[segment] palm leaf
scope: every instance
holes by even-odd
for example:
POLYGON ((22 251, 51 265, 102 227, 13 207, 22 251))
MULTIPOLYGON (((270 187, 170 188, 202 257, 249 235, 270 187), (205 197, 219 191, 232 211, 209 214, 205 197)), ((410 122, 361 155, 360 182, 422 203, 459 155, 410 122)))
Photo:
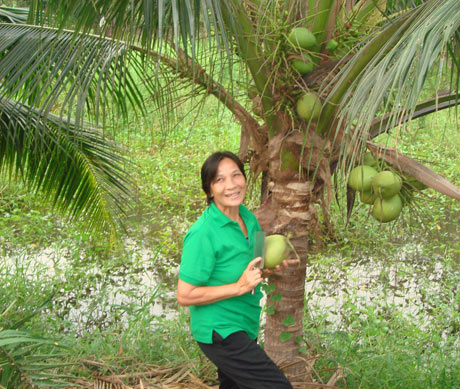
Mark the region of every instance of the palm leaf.
MULTIPOLYGON (((406 24, 397 41, 388 40, 373 57, 352 84, 343 97, 340 104, 340 119, 346 126, 348 132, 354 132, 353 139, 362 145, 355 147, 355 150, 361 150, 376 117, 379 113, 386 116, 386 125, 390 128, 396 126, 404 115, 412 117, 419 101, 426 79, 435 66, 452 68, 453 76, 459 77, 460 69, 457 65, 458 60, 453 54, 452 47, 458 47, 460 23, 460 3, 455 0, 429 0, 413 10, 411 18, 406 16, 406 24)), ((341 76, 345 78, 348 73, 353 69, 354 61, 350 61, 345 67, 341 76)))
MULTIPOLYGON (((460 104, 460 96, 456 93, 453 94, 449 91, 443 92, 432 98, 421 102, 417 104, 412 115, 407 114, 405 111, 400 113, 399 118, 400 116, 399 125, 407 122, 445 109, 454 107, 460 104)), ((369 138, 372 139, 385 132, 388 132, 392 127, 389 123, 390 113, 376 118, 372 122, 369 129, 369 138)))
POLYGON ((25 330, 0 330, 0 384, 4 387, 18 387, 21 381, 26 380, 33 385, 44 386, 45 382, 47 387, 63 387, 69 384, 65 382, 66 376, 57 373, 57 369, 70 364, 59 363, 58 360, 63 358, 63 355, 53 353, 47 354, 41 354, 37 351, 45 347, 49 348, 64 347, 55 340, 42 337, 25 330))
MULTIPOLYGON (((217 39, 222 50, 229 46, 229 35, 224 18, 224 11, 228 6, 227 2, 219 0, 158 0, 149 2, 138 0, 116 0, 110 1, 98 0, 91 2, 78 2, 71 0, 44 0, 35 2, 36 9, 46 9, 48 18, 63 28, 71 28, 76 31, 87 32, 94 31, 95 26, 100 35, 113 36, 130 43, 140 42, 148 51, 165 43, 180 47, 193 57, 198 49, 198 38, 201 34, 203 29, 217 39)), ((36 19, 36 23, 43 22, 43 19, 36 19)))
POLYGON ((27 8, 19 8, 0 6, 0 22, 6 22, 10 23, 23 24, 27 22, 29 11, 27 8))
POLYGON ((10 176, 20 174, 32 189, 43 192, 57 206, 67 210, 72 217, 84 216, 89 226, 96 229, 102 229, 108 224, 113 226, 113 215, 118 214, 126 207, 131 186, 131 182, 127 174, 123 169, 127 162, 114 142, 110 142, 100 131, 90 127, 76 127, 73 122, 69 122, 51 114, 45 116, 38 110, 11 100, 0 99, 0 172, 9 172, 10 176))
MULTIPOLYGON (((61 351, 56 352, 56 349, 64 350, 67 347, 53 339, 45 338, 21 327, 24 322, 24 318, 5 329, 0 328, 0 386, 8 388, 20 387, 21 382, 27 381, 30 385, 42 386, 46 382, 48 387, 61 387, 66 386, 65 378, 70 378, 58 373, 57 369, 69 365, 69 363, 62 363, 64 356, 61 351)), ((43 307, 47 305, 54 295, 49 296, 36 310, 26 317, 29 321, 31 316, 35 316, 43 307)), ((4 312, 0 313, 0 319, 11 307, 10 305, 4 312)))
POLYGON ((100 113, 109 108, 109 104, 115 103, 120 113, 127 116, 129 106, 143 110, 143 97, 138 85, 142 80, 144 70, 140 60, 133 59, 128 70, 125 63, 126 47, 124 43, 95 36, 76 35, 71 32, 34 26, 5 24, 0 24, 0 97, 17 100, 39 108, 42 113, 54 112, 69 119, 73 117, 77 125, 81 124, 89 111, 97 122, 100 113))
MULTIPOLYGON (((243 4, 238 1, 223 2, 219 0, 161 0, 152 2, 117 0, 111 2, 97 1, 93 3, 51 0, 46 2, 47 18, 38 20, 44 23, 51 20, 62 28, 68 28, 87 34, 95 31, 99 34, 116 38, 126 42, 127 48, 142 53, 142 57, 151 67, 152 80, 149 91, 159 111, 155 112, 162 118, 163 128, 170 129, 182 118, 175 116, 177 106, 195 97, 203 98, 207 89, 201 82, 196 82, 197 68, 207 71, 208 79, 219 82, 228 81, 227 85, 231 88, 235 85, 232 78, 233 60, 238 58, 232 55, 232 51, 236 44, 235 36, 242 34, 239 18, 232 13, 234 4, 243 4), (183 61, 179 60, 181 51, 187 59, 185 69, 183 61)), ((43 2, 37 1, 38 10, 43 7, 43 2)), ((258 71, 260 66, 254 66, 258 71)))
MULTIPOLYGON (((111 114, 127 118, 131 107, 144 111, 144 100, 141 91, 145 70, 138 53, 131 58, 129 70, 126 65, 127 49, 124 43, 95 36, 76 35, 72 32, 27 25, 0 24, 0 171, 10 171, 9 177, 20 174, 34 190, 44 192, 54 205, 66 210, 73 219, 84 215, 90 228, 103 228, 108 224, 114 229, 114 213, 121 216, 127 205, 132 182, 124 170, 127 161, 120 153, 119 147, 109 140, 102 132, 86 122, 84 118, 91 118, 97 124, 101 116, 105 122, 109 110, 116 106, 116 110, 111 114)), ((145 87, 150 88, 147 81, 145 87)))

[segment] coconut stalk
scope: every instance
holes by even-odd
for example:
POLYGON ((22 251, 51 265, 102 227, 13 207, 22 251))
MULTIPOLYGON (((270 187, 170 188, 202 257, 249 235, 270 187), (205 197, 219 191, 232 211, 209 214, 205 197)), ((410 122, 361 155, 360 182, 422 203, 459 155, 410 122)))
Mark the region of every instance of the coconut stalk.
POLYGON ((315 35, 319 43, 324 42, 326 36, 330 18, 333 10, 335 6, 336 0, 319 0, 315 5, 316 7, 310 10, 314 16, 313 20, 312 31, 315 35))

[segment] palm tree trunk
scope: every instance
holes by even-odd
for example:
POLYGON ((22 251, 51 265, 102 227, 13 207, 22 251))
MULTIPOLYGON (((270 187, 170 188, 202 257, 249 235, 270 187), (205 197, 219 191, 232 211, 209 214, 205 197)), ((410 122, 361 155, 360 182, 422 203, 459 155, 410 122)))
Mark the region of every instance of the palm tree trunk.
MULTIPOLYGON (((280 181, 272 181, 270 185, 271 191, 270 195, 257 212, 262 228, 269 234, 279 233, 288 236, 301 260, 299 265, 291 267, 269 277, 269 287, 270 291, 267 301, 267 309, 265 335, 265 350, 290 378, 296 377, 295 381, 312 380, 306 371, 306 365, 304 357, 299 351, 303 341, 303 317, 305 298, 306 263, 308 248, 308 236, 311 228, 311 224, 316 222, 316 212, 311 202, 312 196, 312 182, 301 181, 296 172, 289 181, 285 177, 280 181)), ((296 258, 296 254, 292 250, 289 258, 296 258)))

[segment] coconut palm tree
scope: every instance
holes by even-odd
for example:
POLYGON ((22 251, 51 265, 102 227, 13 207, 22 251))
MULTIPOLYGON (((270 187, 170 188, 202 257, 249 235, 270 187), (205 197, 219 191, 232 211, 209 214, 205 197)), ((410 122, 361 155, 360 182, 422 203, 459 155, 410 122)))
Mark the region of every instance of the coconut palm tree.
MULTIPOLYGON (((301 259, 301 265, 270 278, 267 322, 265 333, 265 349, 279 363, 288 362, 288 374, 306 377, 305 364, 297 363, 303 324, 305 274, 310 240, 325 234, 323 226, 329 226, 328 208, 335 190, 332 177, 342 172, 346 176, 354 165, 360 162, 366 148, 397 170, 447 195, 460 199, 460 191, 434 172, 394 150, 371 142, 376 136, 412 119, 459 103, 458 95, 460 34, 460 3, 456 0, 397 1, 369 0, 288 0, 160 0, 147 2, 122 0, 84 2, 48 0, 34 2, 35 23, 50 24, 60 29, 68 28, 88 37, 91 32, 116 39, 136 65, 141 59, 145 74, 152 74, 152 92, 160 114, 169 124, 172 112, 187 98, 214 96, 241 122, 240 157, 249 164, 252 176, 262 175, 262 201, 257 215, 265 232, 287 234, 301 259), (425 100, 425 82, 434 69, 451 81, 451 91, 441 93, 442 81, 438 78, 438 93, 425 100)), ((77 107, 91 109, 97 114, 100 106, 83 104, 89 96, 97 96, 97 87, 93 94, 88 93, 77 107)), ((13 81, 0 95, 4 99, 15 90, 13 81)), ((14 53, 3 50, 3 58, 14 62, 14 53)), ((66 92, 75 85, 76 78, 70 77, 66 92)), ((11 73, 3 73, 2 80, 11 78, 11 73)), ((37 89, 38 101, 45 100, 37 89)), ((47 81, 44 72, 37 79, 47 81)), ((94 77, 96 84, 102 75, 94 77)))

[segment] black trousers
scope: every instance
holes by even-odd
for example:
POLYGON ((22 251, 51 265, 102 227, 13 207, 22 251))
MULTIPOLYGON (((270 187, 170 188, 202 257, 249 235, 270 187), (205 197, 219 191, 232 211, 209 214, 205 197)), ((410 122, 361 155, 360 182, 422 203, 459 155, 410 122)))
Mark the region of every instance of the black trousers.
POLYGON ((218 368, 218 375, 220 383, 219 389, 292 389, 292 386, 276 364, 272 361, 261 347, 243 331, 236 332, 224 339, 216 332, 213 331, 213 344, 198 343, 201 349, 204 353, 218 368))

